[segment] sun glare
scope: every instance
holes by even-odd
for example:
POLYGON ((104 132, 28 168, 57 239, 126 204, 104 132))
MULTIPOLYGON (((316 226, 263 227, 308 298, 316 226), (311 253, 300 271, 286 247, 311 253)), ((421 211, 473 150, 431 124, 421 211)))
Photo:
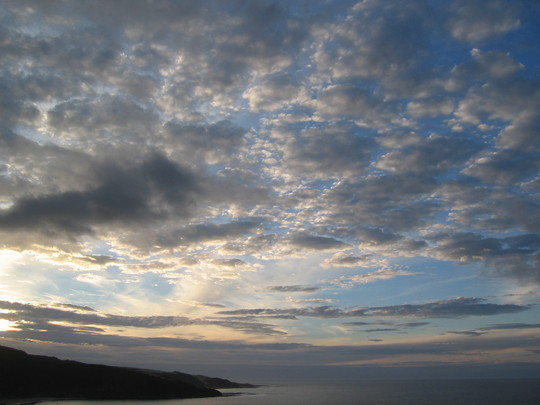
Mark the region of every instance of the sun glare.
POLYGON ((12 330, 16 330, 15 326, 17 325, 13 322, 8 320, 0 319, 0 332, 10 331, 12 330))

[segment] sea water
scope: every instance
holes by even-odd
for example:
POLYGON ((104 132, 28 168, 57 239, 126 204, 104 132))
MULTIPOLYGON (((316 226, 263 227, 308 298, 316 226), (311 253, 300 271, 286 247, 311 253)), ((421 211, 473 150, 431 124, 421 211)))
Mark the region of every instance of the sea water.
POLYGON ((130 404, 143 405, 155 404, 160 405, 540 405, 540 379, 492 379, 488 380, 472 379, 470 380, 411 380, 340 382, 279 383, 248 389, 232 389, 220 390, 224 395, 223 397, 177 400, 144 401, 64 401, 42 403, 48 405, 126 405, 130 404))

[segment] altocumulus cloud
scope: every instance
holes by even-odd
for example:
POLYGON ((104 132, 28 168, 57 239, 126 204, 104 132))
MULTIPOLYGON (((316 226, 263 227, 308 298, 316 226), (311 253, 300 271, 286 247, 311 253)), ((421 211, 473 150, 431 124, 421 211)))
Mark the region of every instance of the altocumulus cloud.
MULTIPOLYGON (((540 173, 540 87, 537 49, 539 6, 529 0, 428 1, 220 1, 8 1, 0 5, 0 272, 0 318, 6 321, 5 336, 15 342, 39 342, 157 348, 188 348, 194 353, 204 347, 232 349, 219 360, 246 362, 241 345, 249 345, 265 361, 275 361, 259 344, 282 345, 308 363, 309 354, 317 353, 318 364, 346 363, 356 346, 360 357, 367 352, 358 345, 390 345, 422 355, 422 349, 411 339, 459 339, 462 351, 479 349, 479 340, 492 339, 496 361, 521 361, 525 357, 512 358, 510 332, 519 334, 517 354, 537 327, 540 276, 540 173), (332 351, 327 339, 351 343, 332 351), (362 339, 358 327, 375 339, 362 339)), ((430 351, 458 356, 434 343, 430 351)))

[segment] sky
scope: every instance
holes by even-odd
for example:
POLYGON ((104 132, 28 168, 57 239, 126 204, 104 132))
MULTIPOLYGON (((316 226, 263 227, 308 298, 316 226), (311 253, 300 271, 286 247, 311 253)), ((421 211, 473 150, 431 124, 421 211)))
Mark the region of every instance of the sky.
POLYGON ((540 376, 540 51, 540 5, 536 0, 286 1, 141 1, 8 1, 0 3, 0 344, 36 353, 90 362, 192 372, 238 378, 365 377, 427 375, 540 376))

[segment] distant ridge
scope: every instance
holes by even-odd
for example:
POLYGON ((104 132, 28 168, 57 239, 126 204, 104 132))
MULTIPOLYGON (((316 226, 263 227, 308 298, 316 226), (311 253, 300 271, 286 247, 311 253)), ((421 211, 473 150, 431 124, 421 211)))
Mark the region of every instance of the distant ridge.
POLYGON ((255 387, 249 384, 239 384, 224 379, 190 375, 183 373, 88 364, 69 360, 61 360, 54 357, 31 355, 16 349, 0 346, 0 403, 2 399, 25 398, 90 399, 174 399, 208 397, 214 397, 223 395, 214 388, 240 388, 255 387))

